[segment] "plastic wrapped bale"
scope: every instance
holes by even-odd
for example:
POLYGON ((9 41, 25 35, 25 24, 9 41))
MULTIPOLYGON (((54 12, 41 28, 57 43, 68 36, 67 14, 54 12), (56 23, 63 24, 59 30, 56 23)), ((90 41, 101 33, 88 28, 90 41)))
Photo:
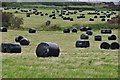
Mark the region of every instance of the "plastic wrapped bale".
POLYGON ((20 44, 23 45, 29 45, 30 41, 26 38, 24 38, 20 40, 20 44))
POLYGON ((30 17, 30 13, 26 13, 26 17, 30 17))
POLYGON ((87 31, 86 28, 87 27, 80 27, 80 31, 87 31))
POLYGON ((68 28, 64 28, 63 32, 66 33, 70 33, 70 29, 68 28))
POLYGON ((106 16, 100 16, 100 18, 106 18, 106 16))
POLYGON ((5 27, 0 27, 0 32, 7 32, 7 28, 5 27))
POLYGON ((91 28, 87 26, 86 28, 86 32, 88 30, 91 30, 91 28))
POLYGON ((16 42, 20 42, 20 40, 24 38, 23 36, 16 36, 15 39, 16 42))
POLYGON ((100 35, 96 35, 95 37, 94 35, 94 40, 97 41, 102 41, 102 36, 100 35))
POLYGON ((111 49, 119 49, 120 46, 118 42, 112 42, 110 46, 111 49))
POLYGON ((42 13, 39 15, 44 16, 44 14, 42 13))
POLYGON ((90 42, 87 40, 77 40, 75 45, 77 48, 81 47, 79 48, 85 48, 90 47, 90 42))
POLYGON ((90 30, 88 30, 87 29, 86 34, 91 35, 94 33, 90 30))
POLYGON ((94 16, 94 18, 97 18, 97 16, 94 16))
POLYGON ((77 33, 77 29, 78 28, 74 27, 73 26, 72 33, 77 33))
POLYGON ((106 29, 106 33, 108 34, 111 34, 112 32, 112 30, 110 29, 106 29))
POLYGON ((1 46, 1 52, 6 53, 21 53, 21 48, 20 44, 12 43, 2 43, 1 46))
POLYGON ((102 19, 101 20, 101 21, 105 21, 105 18, 104 18, 102 19))
POLYGON ((0 47, 1 51, 1 52, 6 53, 7 52, 7 48, 9 44, 10 46, 10 43, 1 43, 1 49, 0 47))
POLYGON ((47 20, 45 24, 47 25, 47 26, 51 24, 51 21, 49 20, 47 20))
POLYGON ((30 28, 29 31, 29 33, 36 33, 36 29, 34 28, 30 28))
POLYGON ((70 18, 70 21, 73 21, 73 18, 70 18))
POLYGON ((111 34, 112 32, 112 30, 110 29, 101 29, 101 34, 111 34))
POLYGON ((116 40, 117 39, 116 35, 110 35, 109 37, 108 35, 108 40, 116 40))
POLYGON ((89 21, 94 21, 94 19, 92 18, 90 18, 89 21))
POLYGON ((48 13, 45 13, 45 15, 48 15, 48 13))
POLYGON ((110 48, 110 44, 107 42, 103 42, 100 44, 100 48, 103 49, 109 49, 110 48))
POLYGON ((81 34, 80 37, 80 39, 89 39, 89 38, 88 34, 81 34))
POLYGON ((106 29, 101 29, 101 34, 105 34, 106 33, 106 29))
POLYGON ((109 20, 111 19, 107 19, 107 22, 111 21, 109 20))
POLYGON ((36 12, 33 14, 38 15, 39 15, 39 12, 36 12))
POLYGON ((52 19, 56 19, 55 15, 54 17, 53 15, 52 19))
POLYGON ((43 42, 39 44, 38 45, 36 49, 36 53, 37 57, 49 57, 53 56, 54 57, 58 57, 60 52, 59 46, 55 43, 49 42, 43 42))

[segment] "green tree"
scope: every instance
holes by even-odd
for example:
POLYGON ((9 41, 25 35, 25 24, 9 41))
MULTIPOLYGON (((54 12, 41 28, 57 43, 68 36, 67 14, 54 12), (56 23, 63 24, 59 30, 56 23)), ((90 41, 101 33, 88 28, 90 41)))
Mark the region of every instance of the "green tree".
POLYGON ((17 28, 21 28, 23 26, 21 26, 23 23, 23 18, 16 17, 14 14, 7 12, 1 12, 2 14, 2 26, 5 27, 15 28, 13 29, 17 28))

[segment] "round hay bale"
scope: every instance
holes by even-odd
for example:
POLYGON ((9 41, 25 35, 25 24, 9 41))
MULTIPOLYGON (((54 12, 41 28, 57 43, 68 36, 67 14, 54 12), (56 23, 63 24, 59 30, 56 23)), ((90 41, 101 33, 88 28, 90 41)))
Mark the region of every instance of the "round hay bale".
POLYGON ((26 13, 26 17, 30 17, 30 13, 26 13))
POLYGON ((73 21, 73 18, 70 18, 70 21, 73 21))
POLYGON ((103 49, 109 49, 110 48, 110 44, 107 42, 103 42, 100 44, 100 48, 103 49))
POLYGON ((100 15, 100 13, 97 13, 97 15, 100 15))
POLYGON ((49 20, 48 19, 45 23, 47 26, 51 24, 51 21, 49 20))
POLYGON ((69 13, 65 14, 68 15, 69 15, 69 13))
POLYGON ((100 16, 100 18, 106 18, 106 16, 100 16))
POLYGON ((105 21, 105 18, 102 18, 101 21, 105 21))
POLYGON ((62 16, 62 14, 59 14, 59 16, 62 16))
POLYGON ((101 29, 101 34, 111 34, 112 32, 112 30, 110 29, 101 29))
POLYGON ((80 37, 80 39, 89 39, 89 38, 88 34, 81 34, 80 37))
POLYGON ((15 39, 16 42, 20 42, 20 40, 24 38, 23 36, 16 36, 15 39))
POLYGON ((86 28, 86 32, 88 30, 91 30, 91 28, 87 26, 86 28))
POLYGON ((106 29, 101 29, 101 34, 105 34, 106 33, 106 29))
POLYGON ((63 32, 66 33, 70 33, 70 29, 68 28, 64 28, 63 32))
POLYGON ((119 49, 120 46, 118 42, 112 42, 110 46, 111 49, 119 49))
POLYGON ((52 19, 56 19, 55 15, 54 17, 53 15, 52 19))
POLYGON ((72 33, 77 33, 77 28, 75 26, 72 30, 72 33))
POLYGON ((12 43, 2 43, 1 46, 2 47, 1 52, 8 53, 21 53, 21 48, 20 44, 12 43))
POLYGON ((106 29, 106 33, 108 34, 111 34, 112 32, 112 30, 110 29, 106 29))
POLYGON ((45 15, 48 15, 48 13, 45 13, 45 15))
POLYGON ((109 37, 108 35, 108 40, 116 40, 117 39, 116 35, 110 35, 109 37))
POLYGON ((59 46, 55 43, 49 42, 43 42, 39 44, 38 45, 36 49, 36 53, 37 57, 49 57, 53 56, 54 57, 58 57, 60 52, 59 46))
POLYGON ((18 11, 13 12, 16 13, 18 13, 18 11))
POLYGON ((38 15, 39 15, 39 12, 36 12, 33 14, 38 15))
POLYGON ((90 42, 87 40, 77 40, 75 46, 78 48, 85 48, 90 47, 90 42))
POLYGON ((102 36, 100 35, 96 35, 95 37, 94 35, 94 40, 97 41, 102 41, 102 36))
POLYGON ((29 31, 29 33, 36 33, 36 29, 34 28, 30 28, 29 31))
POLYGON ((91 35, 94 33, 90 30, 88 30, 87 29, 86 34, 91 35))
POLYGON ((87 31, 86 28, 87 27, 80 27, 80 31, 87 31))
POLYGON ((0 32, 7 32, 7 28, 5 27, 0 27, 0 32))
POLYGON ((10 43, 1 43, 1 49, 0 47, 1 51, 1 52, 6 53, 7 52, 7 48, 9 44, 10 46, 10 43))
POLYGON ((24 38, 20 40, 20 44, 23 45, 29 45, 30 43, 30 41, 26 38, 24 38))
POLYGON ((90 18, 89 21, 94 21, 94 19, 92 18, 90 18))
POLYGON ((111 19, 107 19, 107 22, 111 21, 109 20, 111 19))
POLYGON ((94 18, 97 18, 97 16, 94 16, 94 18))
POLYGON ((39 15, 44 16, 44 14, 42 13, 39 15))

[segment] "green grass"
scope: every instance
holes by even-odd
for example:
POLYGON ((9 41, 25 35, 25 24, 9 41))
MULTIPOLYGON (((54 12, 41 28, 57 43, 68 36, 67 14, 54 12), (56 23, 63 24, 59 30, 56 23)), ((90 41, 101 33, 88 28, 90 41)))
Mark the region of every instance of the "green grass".
MULTIPOLYGON (((46 23, 45 22, 45 21, 50 20, 51 21, 51 25, 50 26, 56 25, 56 24, 60 26, 61 28, 68 27, 72 27, 77 24, 79 27, 85 25, 91 25, 91 27, 94 27, 94 28, 92 29, 95 29, 95 27, 96 26, 100 25, 99 26, 102 27, 101 25, 103 25, 104 27, 104 25, 108 27, 111 26, 111 23, 110 25, 106 22, 108 21, 101 21, 101 19, 100 18, 94 19, 96 20, 92 22, 88 20, 90 19, 88 18, 94 18, 94 15, 87 15, 88 12, 91 12, 89 11, 85 11, 83 12, 79 12, 81 13, 77 12, 79 13, 73 15, 69 15, 70 17, 74 19, 74 21, 64 20, 58 16, 58 13, 56 13, 56 15, 57 19, 53 19, 48 16, 44 16, 36 15, 32 14, 31 17, 26 17, 26 14, 20 12, 16 14, 15 15, 15 16, 22 17, 24 20, 24 24, 22 25, 24 29, 27 29, 31 27, 34 27, 40 30, 41 30, 41 26, 46 23), (86 16, 86 18, 84 19, 77 19, 77 16, 81 14, 85 14, 86 16)), ((44 9, 42 9, 38 10, 44 13, 48 12, 48 14, 51 14, 52 10, 44 9)), ((14 12, 14 10, 9 10, 6 12, 14 12)), ((112 27, 113 29, 114 27, 114 25, 112 25, 112 27)), ((115 16, 116 15, 112 15, 111 17, 115 16)), ((72 11, 74 10, 69 10, 72 11)), ((105 18, 108 19, 110 18, 105 18)), ((118 12, 117 13, 118 15, 118 12)), ((118 26, 117 27, 118 29, 118 26)))
MULTIPOLYGON (((33 34, 29 34, 28 31, 12 30, 10 30, 6 33, 2 33, 2 42, 14 42, 15 36, 21 35, 29 39, 31 43, 30 44, 29 46, 22 46, 22 53, 15 54, 13 53, 2 53, 2 77, 5 78, 117 78, 118 76, 118 50, 103 50, 99 48, 99 46, 102 41, 100 42, 98 42, 94 41, 94 35, 99 34, 100 34, 100 31, 98 30, 92 32, 94 32, 93 36, 90 36, 90 47, 85 49, 86 48, 75 48, 75 42, 78 38, 79 39, 80 34, 84 33, 86 32, 82 32, 78 31, 78 33, 75 33, 65 34, 61 31, 37 31, 37 33, 33 34), (38 44, 45 41, 48 41, 57 43, 59 46, 61 51, 59 57, 55 57, 41 58, 36 57, 36 55, 35 51, 38 44)), ((103 38, 103 41, 108 41, 109 42, 110 43, 114 41, 109 41, 107 39, 108 34, 102 34, 103 38)), ((113 30, 113 34, 117 35, 118 34, 118 30, 116 29, 117 30, 113 30)), ((118 40, 117 38, 116 42, 118 40)))
MULTIPOLYGON (((118 76, 118 50, 103 50, 99 48, 101 42, 98 42, 94 41, 94 35, 99 34, 100 34, 100 27, 107 27, 114 28, 113 30, 113 34, 118 35, 118 29, 117 25, 112 24, 108 24, 105 22, 101 22, 99 18, 94 21, 95 22, 90 22, 88 21, 90 17, 93 17, 93 15, 86 15, 86 19, 76 19, 77 15, 82 14, 87 14, 88 11, 85 11, 81 13, 77 13, 76 15, 69 15, 75 20, 72 22, 68 21, 64 21, 56 15, 57 19, 53 20, 47 16, 40 17, 42 16, 35 16, 33 13, 30 18, 27 18, 25 14, 21 13, 15 14, 15 16, 22 17, 23 17, 24 21, 24 24, 22 25, 25 30, 10 30, 6 33, 2 33, 2 42, 15 42, 15 37, 19 35, 23 36, 29 39, 30 41, 30 45, 28 46, 21 46, 22 48, 22 53, 14 54, 16 53, 2 53, 2 57, 0 61, 2 60, 2 77, 5 78, 117 78, 118 76), (87 25, 93 28, 93 32, 94 32, 93 36, 90 36, 89 41, 90 39, 90 47, 85 49, 86 48, 75 48, 75 41, 81 36, 79 35, 86 32, 80 32, 79 30, 77 34, 72 33, 68 34, 64 34, 62 31, 37 31, 37 33, 33 34, 29 34, 27 30, 31 27, 35 27, 38 30, 39 30, 46 20, 51 20, 52 24, 50 25, 56 25, 54 24, 60 25, 61 28, 68 27, 72 28, 73 26, 74 25, 80 28, 80 26, 87 25), (60 55, 59 57, 37 58, 35 52, 37 45, 42 42, 54 42, 58 44, 60 48, 60 55)), ((106 34, 101 34, 103 37, 103 41, 107 41, 110 43, 114 41, 108 41, 107 39, 108 35, 106 34)), ((48 12, 49 14, 53 11, 50 9, 51 10, 45 9, 41 9, 38 11, 42 11, 43 13, 48 12)), ((14 12, 14 10, 9 10, 6 12, 14 12)), ((118 40, 117 38, 116 43, 118 40)))

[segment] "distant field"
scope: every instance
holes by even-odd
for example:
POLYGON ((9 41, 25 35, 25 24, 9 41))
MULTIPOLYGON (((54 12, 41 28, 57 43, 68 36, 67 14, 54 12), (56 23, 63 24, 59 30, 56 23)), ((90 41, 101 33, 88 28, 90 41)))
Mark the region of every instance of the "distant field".
MULTIPOLYGON (((24 29, 25 30, 11 30, 11 28, 7 28, 9 29, 7 33, 0 33, 1 36, 2 34, 2 42, 15 42, 15 37, 19 35, 23 36, 29 39, 30 41, 30 45, 28 46, 22 46, 22 53, 17 54, 13 53, 2 53, 2 58, 0 58, 2 62, 2 77, 5 78, 117 78, 118 76, 118 50, 113 50, 109 49, 109 50, 100 49, 100 46, 99 48, 101 42, 106 41, 110 43, 113 42, 118 42, 118 38, 114 41, 108 41, 108 35, 106 34, 101 34, 99 28, 108 26, 107 27, 107 28, 111 26, 112 25, 113 30, 113 34, 118 35, 118 28, 114 28, 117 24, 107 24, 107 21, 103 22, 102 22, 100 18, 95 19, 95 21, 91 22, 90 23, 89 18, 93 18, 95 16, 93 15, 87 15, 88 12, 90 12, 91 11, 78 12, 79 13, 73 15, 69 15, 70 17, 74 19, 74 21, 67 21, 61 20, 63 19, 58 16, 58 13, 56 13, 56 19, 53 19, 48 16, 44 16, 36 15, 32 14, 31 17, 26 17, 26 14, 19 11, 19 13, 14 13, 16 11, 14 10, 7 10, 4 12, 13 12, 15 16, 22 17, 24 20, 24 24, 22 25, 24 29), (60 56, 58 57, 38 58, 35 52, 37 45, 42 42, 54 42, 58 44, 60 48, 60 56), (80 39, 80 34, 85 33, 80 31, 79 32, 79 28, 84 25, 92 27, 93 33, 93 35, 89 37, 90 44, 90 48, 76 48, 75 45, 76 40, 80 39), (65 34, 61 31, 40 31, 41 27, 47 20, 51 20, 51 25, 47 27, 49 27, 52 25, 58 25, 62 28, 61 30, 66 27, 72 28, 72 27, 77 25, 78 31, 78 33, 73 33, 65 34), (94 41, 94 35, 97 35, 95 34, 99 34, 103 36, 103 41, 97 42, 99 41, 94 41), (29 34, 27 29, 31 27, 35 27, 37 29, 37 33, 33 34, 29 34), (85 14, 87 18, 83 19, 77 19, 77 15, 81 15, 79 14, 85 14), (93 24, 94 26, 89 26, 93 24)), ((54 10, 48 9, 39 9, 39 13, 41 10, 41 12, 50 14, 54 10)), ((110 17, 114 17, 116 15, 114 15, 110 17)), ((118 13, 118 11, 114 11, 117 12, 116 16, 118 13)), ((30 9, 32 8, 26 8, 28 9, 26 10, 30 9)), ((32 4, 31 7, 33 7, 32 4)), ((105 18, 108 19, 110 18, 105 18)))
MULTIPOLYGON (((94 35, 99 34, 100 34, 100 31, 98 30, 92 32, 94 32, 93 36, 92 36, 90 36, 90 47, 85 49, 86 48, 75 48, 75 42, 78 38, 79 39, 80 34, 85 33, 85 32, 78 31, 78 33, 75 33, 65 34, 61 31, 38 31, 37 33, 33 34, 29 34, 28 31, 20 31, 14 30, 10 30, 6 33, 2 33, 2 42, 14 42, 15 36, 21 35, 29 39, 31 43, 30 44, 29 46, 22 46, 22 53, 18 54, 11 53, 2 53, 2 77, 5 78, 117 78, 118 76, 118 50, 103 50, 99 48, 99 46, 102 41, 100 42, 96 42, 93 37, 94 35), (61 51, 59 57, 39 58, 36 57, 36 52, 35 54, 36 46, 40 43, 45 41, 48 41, 57 43, 59 46, 61 51)), ((110 43, 114 41, 109 41, 107 39, 108 34, 102 34, 103 38, 103 41, 108 41, 109 42, 110 43)), ((118 34, 118 30, 113 30, 113 34, 117 35, 118 34)), ((117 38, 116 42, 118 40, 117 38)))
MULTIPOLYGON (((98 18, 95 18, 95 21, 89 21, 89 18, 94 18, 95 15, 88 15, 87 13, 92 11, 77 12, 79 13, 71 15, 68 16, 74 19, 74 21, 64 20, 58 16, 58 13, 56 13, 56 19, 53 19, 48 16, 53 12, 52 11, 54 10, 42 9, 41 9, 37 11, 45 13, 47 12, 49 15, 47 16, 43 16, 37 15, 32 14, 31 17, 26 17, 26 14, 25 13, 21 13, 19 10, 19 13, 15 13, 16 16, 21 17, 25 20, 24 21, 23 28, 27 28, 32 27, 40 28, 41 26, 42 25, 46 22, 44 21, 50 20, 52 24, 50 25, 55 25, 56 24, 60 26, 61 27, 73 27, 73 25, 77 25, 76 24, 80 26, 94 24, 103 24, 107 22, 107 20, 107 19, 111 19, 110 18, 106 18, 106 20, 106 21, 101 21, 101 20, 98 15, 98 18), (85 14, 86 18, 77 19, 77 16, 81 14, 85 14)), ((7 10, 7 12, 15 12, 15 10, 7 10)), ((110 16, 112 17, 116 16, 114 15, 110 16)), ((72 11, 74 10, 69 10, 72 11)), ((64 15, 67 16, 69 15, 64 15)), ((118 13, 116 15, 119 13, 116 11, 118 13)), ((103 15, 102 13, 101 15, 103 15)))

